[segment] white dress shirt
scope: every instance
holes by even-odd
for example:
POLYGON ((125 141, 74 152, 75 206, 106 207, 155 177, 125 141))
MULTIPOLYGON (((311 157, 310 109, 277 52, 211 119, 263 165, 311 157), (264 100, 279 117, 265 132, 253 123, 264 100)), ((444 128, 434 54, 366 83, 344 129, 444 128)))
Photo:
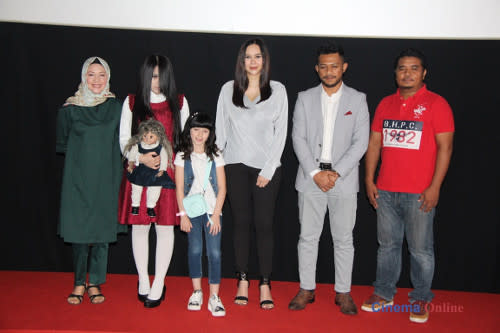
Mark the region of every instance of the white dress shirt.
MULTIPOLYGON (((333 137, 335 124, 338 111, 339 102, 342 95, 343 88, 343 84, 341 81, 341 85, 338 91, 329 96, 324 89, 322 89, 321 96, 321 103, 323 119, 323 130, 322 149, 321 153, 320 162, 325 163, 331 163, 332 159, 331 153, 332 151, 333 137)), ((317 173, 321 171, 320 169, 314 169, 310 174, 313 178, 317 173)))

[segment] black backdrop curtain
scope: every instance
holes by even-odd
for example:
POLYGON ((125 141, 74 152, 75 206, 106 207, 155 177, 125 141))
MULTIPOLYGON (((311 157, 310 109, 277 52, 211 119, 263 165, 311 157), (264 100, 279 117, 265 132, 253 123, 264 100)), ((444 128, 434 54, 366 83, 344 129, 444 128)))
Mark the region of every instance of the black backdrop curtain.
MULTIPOLYGON (((145 56, 152 53, 165 54, 172 60, 179 90, 185 93, 192 110, 202 110, 214 115, 219 91, 223 83, 233 78, 235 59, 240 43, 252 36, 241 35, 86 28, 8 23, 0 23, 1 61, 0 95, 2 104, 4 193, 1 205, 2 217, 0 270, 72 271, 70 247, 56 236, 63 158, 55 154, 55 121, 57 110, 78 87, 82 63, 88 56, 98 55, 107 60, 111 67, 111 89, 121 99, 135 90, 137 71, 145 56)), ((495 156, 500 144, 498 129, 500 105, 498 55, 500 51, 500 40, 443 40, 334 38, 344 46, 350 66, 344 80, 349 85, 366 93, 371 116, 381 98, 396 91, 393 76, 393 59, 405 47, 417 47, 427 55, 429 62, 427 87, 445 97, 453 108, 456 124, 455 148, 448 174, 442 189, 435 221, 436 269, 433 286, 437 289, 500 292, 498 187, 499 181, 495 156)), ((275 243, 273 279, 298 281, 296 248, 299 232, 296 192, 294 186, 297 162, 289 135, 282 158, 283 176, 275 217, 275 243)), ((314 70, 316 47, 328 38, 277 36, 263 36, 270 50, 272 79, 282 82, 287 88, 289 103, 289 130, 297 93, 319 83, 314 70)), ((370 285, 375 278, 376 256, 376 217, 368 202, 362 185, 359 195, 355 240, 354 284, 370 285)), ((113 273, 135 273, 129 234, 120 237, 110 250, 109 271, 113 273)), ((333 254, 329 228, 326 222, 321 240, 317 274, 319 283, 333 282, 333 254)), ((230 210, 226 203, 223 233, 223 277, 233 277, 232 225, 230 210)), ((169 275, 187 275, 187 237, 176 227, 175 247, 169 275)), ((409 287, 409 258, 405 251, 400 287, 409 287)), ((257 271, 255 259, 251 263, 252 271, 257 271)), ((365 174, 361 167, 361 180, 365 174)))

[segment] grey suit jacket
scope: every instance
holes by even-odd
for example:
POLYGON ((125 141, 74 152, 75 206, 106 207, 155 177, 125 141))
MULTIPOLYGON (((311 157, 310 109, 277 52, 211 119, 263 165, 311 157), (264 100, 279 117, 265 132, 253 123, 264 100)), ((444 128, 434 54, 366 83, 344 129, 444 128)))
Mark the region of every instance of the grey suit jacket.
MULTIPOLYGON (((332 166, 341 176, 336 182, 335 186, 329 191, 344 193, 355 193, 359 191, 359 162, 367 149, 369 137, 369 114, 365 94, 349 87, 344 83, 343 92, 339 102, 338 111, 335 123, 332 146, 332 166)), ((322 84, 299 93, 294 111, 292 137, 294 150, 299 162, 299 166, 296 179, 296 189, 302 193, 319 189, 310 174, 314 170, 319 168, 323 136, 323 121, 321 99, 322 84)))

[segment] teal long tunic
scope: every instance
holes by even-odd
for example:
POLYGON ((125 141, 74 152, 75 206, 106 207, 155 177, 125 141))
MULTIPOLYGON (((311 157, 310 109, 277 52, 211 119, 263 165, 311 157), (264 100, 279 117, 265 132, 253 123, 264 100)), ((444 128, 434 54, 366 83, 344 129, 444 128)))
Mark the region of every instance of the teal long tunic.
POLYGON ((118 224, 118 195, 122 172, 121 156, 118 137, 121 112, 121 104, 115 98, 108 98, 105 102, 93 107, 85 107, 73 105, 64 106, 59 110, 57 120, 56 151, 66 155, 63 176, 58 234, 67 242, 74 243, 106 243, 116 241, 118 232, 125 231, 123 227, 118 224))

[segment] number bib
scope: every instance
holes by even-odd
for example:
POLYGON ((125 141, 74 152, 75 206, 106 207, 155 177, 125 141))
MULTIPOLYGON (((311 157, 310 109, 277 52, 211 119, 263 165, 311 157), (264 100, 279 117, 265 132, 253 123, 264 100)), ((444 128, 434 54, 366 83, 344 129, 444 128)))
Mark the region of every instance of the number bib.
POLYGON ((391 147, 407 149, 412 149, 419 150, 422 135, 423 123, 422 121, 414 121, 392 120, 383 120, 383 147, 391 147))

